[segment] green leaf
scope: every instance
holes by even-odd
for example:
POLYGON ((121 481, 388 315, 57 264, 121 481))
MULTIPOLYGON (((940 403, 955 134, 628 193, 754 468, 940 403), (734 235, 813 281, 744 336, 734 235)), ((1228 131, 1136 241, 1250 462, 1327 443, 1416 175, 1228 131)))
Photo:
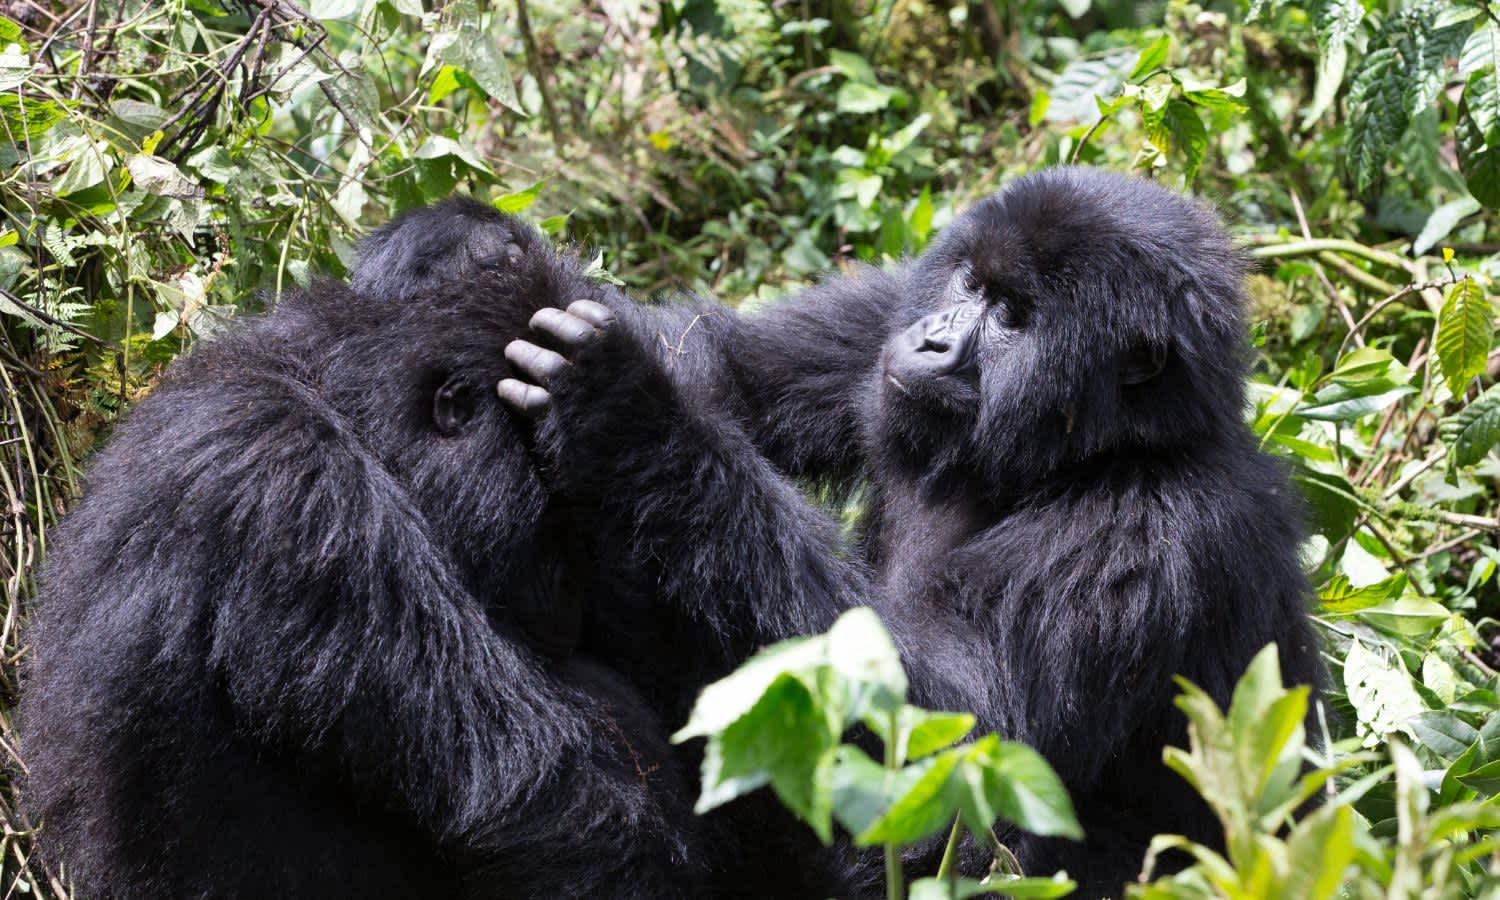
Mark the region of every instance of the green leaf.
POLYGON ((1496 68, 1486 67, 1470 75, 1463 91, 1454 128, 1460 169, 1474 198, 1489 208, 1500 206, 1500 77, 1496 68))
POLYGON ((1482 205, 1472 197, 1467 196, 1442 204, 1433 210, 1413 244, 1412 249, 1413 255, 1422 255, 1449 235, 1459 222, 1482 209, 1482 205))
POLYGON ((920 773, 900 794, 896 795, 884 814, 855 836, 855 845, 866 846, 888 843, 911 844, 937 833, 951 822, 956 806, 948 788, 949 778, 957 766, 963 752, 962 748, 931 757, 912 766, 920 773))
POLYGON ((1367 191, 1383 173, 1385 163, 1391 151, 1405 132, 1408 124, 1408 112, 1404 96, 1403 61, 1396 47, 1381 47, 1367 54, 1360 69, 1354 77, 1347 96, 1348 130, 1346 162, 1360 192, 1367 191))
POLYGON ((843 75, 851 81, 869 85, 879 84, 876 74, 868 61, 860 55, 839 49, 830 49, 829 54, 830 63, 843 75))
POLYGON ((29 140, 35 140, 48 131, 66 116, 66 107, 53 101, 30 98, 24 99, 17 93, 5 93, 0 96, 0 139, 23 145, 29 140))
POLYGON ((1444 760, 1456 760, 1479 739, 1478 731, 1452 713, 1444 711, 1428 711, 1416 716, 1411 723, 1418 740, 1444 760))
POLYGON ((679 743, 694 737, 715 735, 723 731, 753 708, 776 680, 786 673, 810 672, 826 659, 826 637, 816 636, 782 641, 758 653, 728 676, 705 687, 696 701, 688 723, 672 737, 673 742, 679 743))
POLYGON ((1320 591, 1319 600, 1325 613, 1336 615, 1346 615, 1396 599, 1404 592, 1407 584, 1406 573, 1399 573, 1386 579, 1355 589, 1344 575, 1337 575, 1320 591))
POLYGON ((1411 720, 1426 709, 1398 657, 1391 661, 1366 649, 1360 641, 1351 642, 1344 664, 1345 693, 1357 714, 1357 730, 1364 738, 1364 745, 1371 748, 1396 731, 1411 733, 1411 720))
POLYGON ((10 18, 0 16, 0 44, 24 44, 21 26, 10 18))
MULTIPOLYGON (((500 49, 502 42, 481 25, 485 20, 473 0, 457 0, 449 7, 449 22, 458 23, 457 28, 438 32, 431 41, 421 72, 425 74, 441 64, 449 64, 466 73, 482 92, 515 112, 525 115, 526 111, 518 99, 508 65, 500 49)), ((504 22, 503 17, 495 16, 489 27, 493 28, 504 22)))
POLYGON ((1381 605, 1364 609, 1355 614, 1364 621, 1390 632, 1410 637, 1425 635, 1451 618, 1453 614, 1447 608, 1432 600, 1413 595, 1408 595, 1381 605))
POLYGON ((915 765, 892 771, 873 761, 857 746, 846 744, 837 748, 831 783, 832 787, 833 815, 850 834, 857 835, 865 832, 888 811, 897 798, 908 793, 927 770, 926 765, 915 765))
POLYGON ((889 106, 897 91, 880 85, 874 85, 853 81, 847 81, 839 87, 836 96, 836 107, 839 112, 858 114, 877 112, 889 106))
POLYGON ((1496 760, 1457 777, 1459 782, 1485 797, 1493 797, 1500 794, 1500 760, 1496 760))
MULTIPOLYGON (((974 727, 976 719, 972 714, 917 711, 924 713, 922 718, 911 727, 908 740, 907 757, 917 759, 951 746, 966 736, 974 727)), ((917 709, 915 706, 904 709, 917 709)))
POLYGON ((1479 462, 1500 439, 1500 385, 1492 386, 1456 414, 1439 422, 1439 435, 1448 446, 1450 467, 1468 466, 1479 462))
POLYGON ((947 879, 929 878, 920 879, 911 885, 907 900, 960 900, 988 894, 1043 900, 1067 896, 1075 890, 1076 884, 1067 878, 1066 873, 1059 873, 1050 878, 1031 877, 1027 878, 996 874, 981 882, 968 879, 957 879, 950 883, 947 879))
POLYGON ((530 207, 536 200, 545 184, 545 180, 540 180, 520 191, 506 194, 493 201, 492 205, 500 212, 510 214, 515 214, 523 211, 530 207))
POLYGON ((1308 900, 1328 900, 1343 883, 1346 868, 1353 862, 1355 854, 1353 812, 1347 805, 1329 805, 1321 808, 1296 826, 1287 839, 1287 877, 1281 886, 1280 895, 1308 900))
POLYGON ((1099 112, 1094 99, 1109 97, 1118 93, 1128 73, 1134 66, 1139 54, 1132 50, 1117 50, 1097 57, 1075 59, 1067 64, 1049 89, 1050 99, 1045 117, 1046 121, 1090 123, 1099 118, 1099 112))
POLYGON ((1133 68, 1127 77, 1127 81, 1135 81, 1164 66, 1168 60, 1171 43, 1169 34, 1162 34, 1152 44, 1142 51, 1133 68))
POLYGON ((1484 371, 1493 336, 1492 322, 1493 310, 1487 298, 1474 279, 1466 278, 1451 287, 1439 316, 1435 341, 1440 366, 1450 390, 1455 397, 1461 397, 1470 382, 1484 371))
POLYGON ((979 758, 971 760, 983 764, 986 792, 1000 815, 1017 826, 1034 834, 1082 839, 1083 833, 1067 791, 1058 775, 1040 754, 1023 744, 999 740, 988 754, 984 753, 988 745, 976 745, 979 758))

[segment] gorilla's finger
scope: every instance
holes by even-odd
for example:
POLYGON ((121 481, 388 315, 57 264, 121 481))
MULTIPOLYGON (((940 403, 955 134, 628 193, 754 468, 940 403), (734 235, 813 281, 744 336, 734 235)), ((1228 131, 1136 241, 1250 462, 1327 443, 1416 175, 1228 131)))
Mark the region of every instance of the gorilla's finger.
POLYGON ((548 307, 540 310, 530 319, 530 327, 561 342, 563 346, 570 348, 580 347, 593 339, 597 334, 595 328, 583 319, 562 310, 548 307))
POLYGON ((546 383, 560 374, 569 364, 563 356, 551 350, 544 348, 525 340, 513 340, 505 347, 504 356, 506 360, 535 382, 546 383))
POLYGON ((550 407, 551 396, 545 389, 510 378, 500 380, 497 386, 497 393, 503 402, 518 412, 531 417, 539 416, 550 407))
POLYGON ((599 329, 606 329, 613 325, 615 316, 612 310, 600 303, 590 300, 577 300, 568 306, 567 312, 574 316, 582 319, 599 329))

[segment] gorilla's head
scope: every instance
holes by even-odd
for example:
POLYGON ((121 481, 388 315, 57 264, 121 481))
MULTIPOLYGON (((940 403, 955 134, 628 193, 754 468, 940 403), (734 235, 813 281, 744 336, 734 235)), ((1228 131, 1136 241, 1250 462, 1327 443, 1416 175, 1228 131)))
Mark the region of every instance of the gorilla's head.
POLYGON ((351 287, 366 297, 403 300, 417 298, 455 280, 512 265, 528 254, 551 252, 548 243, 541 235, 513 217, 501 213, 489 205, 465 197, 453 197, 429 206, 409 210, 360 241, 357 263, 351 277, 351 287))
POLYGON ((908 472, 972 483, 973 475, 998 493, 1021 489, 1065 468, 1108 455, 1172 453, 1228 433, 1241 417, 1246 343, 1242 314, 1243 264, 1212 212, 1150 182, 1088 169, 1059 168, 1024 177, 961 215, 914 265, 910 275, 914 317, 887 342, 878 368, 871 419, 874 447, 908 472))
MULTIPOLYGON (((586 298, 621 304, 613 289, 585 277, 575 256, 558 252, 518 220, 496 216, 461 228, 468 248, 480 240, 501 249, 503 264, 460 270, 415 286, 406 278, 397 294, 365 295, 330 282, 284 302, 267 325, 282 323, 289 337, 314 332, 327 338, 308 363, 321 395, 352 428, 378 464, 400 482, 438 544, 452 551, 453 561, 477 597, 498 599, 545 645, 568 636, 546 633, 569 625, 551 614, 568 606, 558 595, 563 568, 546 490, 527 448, 529 428, 500 402, 495 385, 512 374, 503 354, 507 343, 530 334, 529 319, 537 310, 586 298)), ((410 220, 398 220, 398 239, 375 244, 364 260, 418 252, 410 245, 427 235, 410 220)), ((361 264, 367 290, 377 272, 361 264)), ((439 225, 453 217, 451 211, 434 219, 439 225)))

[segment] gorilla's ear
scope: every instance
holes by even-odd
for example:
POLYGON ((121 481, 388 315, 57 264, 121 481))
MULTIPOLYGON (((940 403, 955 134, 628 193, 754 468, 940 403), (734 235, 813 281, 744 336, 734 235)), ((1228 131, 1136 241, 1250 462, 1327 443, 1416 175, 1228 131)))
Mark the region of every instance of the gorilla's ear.
POLYGON ((1165 369, 1169 356, 1169 347, 1165 344, 1153 342, 1142 342, 1121 355, 1119 367, 1121 385, 1130 386, 1142 384, 1155 378, 1165 369))

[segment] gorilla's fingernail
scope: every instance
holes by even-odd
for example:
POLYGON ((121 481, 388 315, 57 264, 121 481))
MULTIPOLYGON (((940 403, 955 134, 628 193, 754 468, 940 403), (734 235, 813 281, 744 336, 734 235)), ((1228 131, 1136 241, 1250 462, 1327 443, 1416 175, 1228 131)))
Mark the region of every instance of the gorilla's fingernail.
POLYGON ((532 318, 530 323, 532 328, 556 338, 569 346, 578 346, 584 344, 596 334, 594 328, 582 318, 556 308, 546 308, 537 312, 532 318))
POLYGON ((606 328, 613 324, 614 314, 612 310, 600 303, 590 300, 577 300, 568 306, 567 311, 571 314, 588 322, 598 328, 606 328))
POLYGON ((535 416, 545 411, 550 404, 550 394, 542 388, 513 379, 506 378, 497 383, 497 393, 502 401, 517 411, 530 416, 535 416))
POLYGON ((559 374, 568 364, 565 358, 553 351, 524 340, 515 340, 507 345, 504 352, 505 359, 527 376, 539 381, 545 381, 559 374))

